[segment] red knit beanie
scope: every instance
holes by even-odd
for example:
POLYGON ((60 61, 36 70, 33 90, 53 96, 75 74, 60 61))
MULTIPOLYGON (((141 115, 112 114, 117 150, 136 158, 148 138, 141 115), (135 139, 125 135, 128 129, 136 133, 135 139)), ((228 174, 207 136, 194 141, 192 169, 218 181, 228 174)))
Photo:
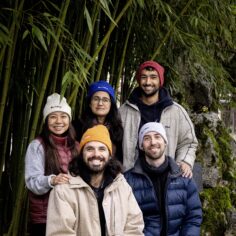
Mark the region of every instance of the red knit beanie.
POLYGON ((154 61, 146 61, 140 65, 136 73, 136 79, 139 84, 141 73, 141 71, 147 67, 151 67, 155 69, 157 72, 159 76, 160 80, 160 87, 162 87, 164 82, 164 69, 161 65, 154 61))

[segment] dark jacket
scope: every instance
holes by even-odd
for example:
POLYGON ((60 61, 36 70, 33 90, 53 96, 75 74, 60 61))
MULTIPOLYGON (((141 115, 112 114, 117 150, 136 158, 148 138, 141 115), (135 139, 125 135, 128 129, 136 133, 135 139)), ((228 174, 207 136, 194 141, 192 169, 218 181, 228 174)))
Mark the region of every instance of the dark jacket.
MULTIPOLYGON (((168 157, 170 171, 167 178, 165 190, 165 205, 167 221, 166 230, 167 231, 166 235, 171 236, 200 236, 200 227, 202 220, 202 213, 201 204, 196 185, 192 179, 182 177, 178 166, 172 158, 168 157)), ((145 231, 144 229, 145 236, 159 236, 162 228, 160 214, 159 203, 152 182, 142 168, 140 158, 135 163, 135 167, 125 173, 125 177, 132 188, 137 201, 143 213, 145 225, 145 231)))

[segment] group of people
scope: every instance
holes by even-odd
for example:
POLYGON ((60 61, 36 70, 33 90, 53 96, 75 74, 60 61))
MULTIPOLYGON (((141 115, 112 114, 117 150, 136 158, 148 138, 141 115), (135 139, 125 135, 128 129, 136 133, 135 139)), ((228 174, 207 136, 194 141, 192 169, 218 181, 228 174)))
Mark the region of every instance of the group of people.
POLYGON ((126 235, 165 236, 199 236, 202 219, 202 210, 198 191, 192 175, 196 149, 198 144, 193 125, 185 109, 180 105, 172 100, 167 90, 163 87, 164 79, 164 68, 155 61, 146 61, 137 69, 136 78, 139 86, 132 92, 128 100, 118 109, 114 90, 110 84, 105 81, 94 82, 89 87, 87 94, 85 108, 80 118, 72 120, 71 109, 65 98, 56 93, 48 97, 43 112, 43 128, 41 134, 30 143, 27 149, 25 161, 25 181, 29 192, 30 236, 57 236, 61 235, 88 236, 126 235))

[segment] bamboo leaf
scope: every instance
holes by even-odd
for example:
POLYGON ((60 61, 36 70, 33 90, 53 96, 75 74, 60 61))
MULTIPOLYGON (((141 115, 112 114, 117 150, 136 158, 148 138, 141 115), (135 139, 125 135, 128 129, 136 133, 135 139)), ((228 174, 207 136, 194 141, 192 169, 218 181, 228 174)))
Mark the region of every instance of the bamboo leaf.
POLYGON ((111 15, 109 7, 106 0, 101 0, 99 1, 101 4, 101 6, 103 10, 105 13, 113 23, 114 24, 116 25, 116 23, 113 19, 111 15))
MULTIPOLYGON (((64 52, 63 47, 55 33, 56 32, 54 32, 50 29, 48 28, 44 25, 41 26, 47 31, 47 33, 52 36, 52 37, 55 41, 55 42, 62 52, 63 50, 64 52)), ((47 39, 49 43, 48 36, 47 34, 47 39)))
POLYGON ((25 30, 23 34, 22 39, 23 41, 27 36, 28 34, 29 36, 29 30, 25 30))
POLYGON ((9 33, 9 32, 8 28, 4 25, 0 23, 0 31, 1 31, 8 35, 9 33))
POLYGON ((141 8, 144 8, 144 4, 145 6, 144 0, 137 0, 137 2, 141 8))
POLYGON ((4 25, 0 23, 0 45, 10 44, 11 41, 12 43, 12 41, 9 36, 9 32, 8 28, 4 25))
POLYGON ((92 35, 93 31, 93 28, 91 18, 89 13, 87 7, 85 7, 85 11, 84 12, 86 19, 87 24, 91 35, 92 35))
POLYGON ((43 35, 42 31, 36 26, 34 25, 32 25, 32 35, 36 37, 46 52, 48 51, 47 48, 43 35))

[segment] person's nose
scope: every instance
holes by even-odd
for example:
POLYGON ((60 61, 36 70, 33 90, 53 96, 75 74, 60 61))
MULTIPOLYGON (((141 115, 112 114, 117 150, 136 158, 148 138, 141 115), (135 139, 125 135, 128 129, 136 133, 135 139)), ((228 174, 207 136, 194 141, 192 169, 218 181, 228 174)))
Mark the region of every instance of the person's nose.
POLYGON ((99 99, 98 103, 99 105, 103 105, 103 103, 102 99, 99 99))
POLYGON ((56 123, 61 123, 62 121, 62 119, 59 115, 56 120, 56 123))
POLYGON ((150 84, 151 82, 151 78, 152 77, 148 76, 146 78, 146 84, 150 84))
POLYGON ((94 149, 94 156, 98 157, 99 155, 100 157, 100 153, 98 149, 94 149))
POLYGON ((157 143, 157 140, 155 138, 151 138, 151 145, 153 145, 157 143))

